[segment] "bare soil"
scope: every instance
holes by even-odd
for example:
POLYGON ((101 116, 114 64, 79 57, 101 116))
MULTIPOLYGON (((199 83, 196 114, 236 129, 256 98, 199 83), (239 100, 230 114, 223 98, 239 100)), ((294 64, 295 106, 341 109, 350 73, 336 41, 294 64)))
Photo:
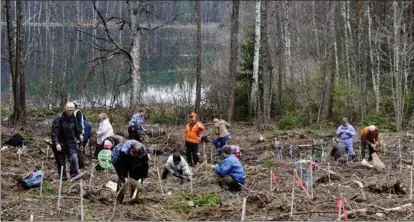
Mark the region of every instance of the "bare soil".
MULTIPOLYGON (((84 220, 157 220, 231 220, 236 221, 241 219, 243 197, 247 199, 245 220, 337 220, 339 215, 336 206, 338 197, 342 194, 349 220, 392 220, 397 221, 414 220, 412 205, 405 205, 414 202, 410 197, 410 172, 409 163, 414 149, 412 138, 395 134, 386 134, 382 137, 385 144, 379 152, 379 156, 386 166, 385 170, 381 171, 363 166, 358 162, 339 163, 326 158, 319 162, 320 168, 313 167, 313 197, 311 201, 293 177, 293 171, 295 167, 299 170, 300 165, 293 162, 300 157, 309 160, 312 148, 297 146, 306 144, 313 145, 315 140, 321 140, 322 145, 314 145, 329 151, 332 145, 332 138, 329 134, 324 136, 311 132, 290 132, 268 131, 263 133, 264 140, 259 142, 259 134, 253 127, 243 124, 237 124, 230 129, 232 135, 231 144, 239 145, 242 149, 242 161, 246 169, 247 179, 242 191, 236 193, 221 189, 215 181, 212 171, 207 164, 201 164, 193 169, 195 179, 192 184, 193 191, 191 194, 191 183, 181 183, 172 177, 162 181, 164 196, 161 192, 156 169, 162 171, 167 157, 172 150, 178 149, 184 154, 183 132, 184 126, 170 126, 148 125, 149 136, 145 142, 149 150, 157 149, 165 152, 150 162, 150 172, 139 194, 138 202, 132 203, 128 201, 120 205, 115 204, 115 193, 103 186, 109 181, 116 181, 117 177, 115 172, 93 171, 93 179, 89 174, 83 177, 83 190, 84 220), (282 160, 277 160, 278 150, 272 147, 274 136, 282 142, 282 160), (277 184, 273 184, 270 191, 270 170, 276 175, 277 184), (398 138, 401 143, 401 155, 404 161, 401 168, 399 159, 398 138), (291 215, 292 186, 294 187, 293 215, 291 215), (292 157, 289 153, 290 144, 294 145, 292 157), (328 162, 331 172, 329 180, 327 171, 328 162), (388 209, 404 205, 402 209, 388 209), (362 183, 362 189, 354 180, 362 183)), ((49 138, 50 121, 38 119, 28 123, 23 133, 26 139, 20 162, 16 148, 9 148, 1 152, 1 221, 28 220, 32 214, 35 221, 58 220, 81 220, 79 181, 64 181, 62 187, 61 210, 57 209, 59 183, 54 157, 46 158, 46 152, 51 156, 51 150, 47 151, 47 145, 43 140, 49 138), (42 162, 46 174, 41 197, 39 188, 27 190, 14 186, 18 178, 37 167, 41 167, 42 162)), ((201 162, 205 148, 208 164, 210 164, 210 152, 215 149, 210 143, 199 147, 201 162)), ((2 143, 14 133, 18 131, 2 125, 2 143)), ((88 164, 86 170, 90 171, 95 162, 88 157, 88 164)), ((355 150, 359 152, 358 138, 355 138, 355 150)), ((302 163, 302 169, 309 169, 309 163, 302 163)), ((126 126, 122 127, 115 131, 125 131, 126 126)))

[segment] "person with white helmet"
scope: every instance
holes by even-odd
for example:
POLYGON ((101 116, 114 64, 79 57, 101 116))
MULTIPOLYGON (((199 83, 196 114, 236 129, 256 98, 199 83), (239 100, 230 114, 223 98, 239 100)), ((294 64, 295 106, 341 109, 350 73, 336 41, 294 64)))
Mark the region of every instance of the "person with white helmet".
POLYGON ((364 128, 360 131, 361 137, 361 150, 362 164, 367 165, 368 165, 368 163, 365 158, 365 154, 367 147, 369 152, 369 156, 368 161, 372 161, 372 154, 375 153, 380 145, 379 138, 379 131, 377 127, 373 125, 364 128))

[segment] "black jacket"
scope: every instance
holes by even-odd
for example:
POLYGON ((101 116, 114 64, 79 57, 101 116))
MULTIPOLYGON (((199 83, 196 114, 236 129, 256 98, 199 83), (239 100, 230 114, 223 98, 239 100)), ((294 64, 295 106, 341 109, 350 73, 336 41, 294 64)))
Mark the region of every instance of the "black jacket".
POLYGON ((71 116, 66 115, 66 111, 61 116, 55 119, 52 123, 51 138, 52 138, 53 148, 55 148, 57 144, 61 144, 62 148, 70 146, 76 145, 77 141, 79 141, 79 134, 77 126, 75 117, 73 115, 71 116))

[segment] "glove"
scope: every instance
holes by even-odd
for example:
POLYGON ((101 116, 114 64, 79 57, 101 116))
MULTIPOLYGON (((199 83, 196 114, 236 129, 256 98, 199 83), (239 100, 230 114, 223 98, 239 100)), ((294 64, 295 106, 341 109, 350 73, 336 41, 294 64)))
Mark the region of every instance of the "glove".
POLYGON ((371 144, 372 149, 375 150, 376 150, 376 148, 375 144, 371 144))
POLYGON ((57 144, 56 146, 56 150, 59 151, 63 150, 62 149, 62 148, 60 144, 57 144))
POLYGON ((218 165, 211 165, 211 168, 213 169, 218 165))
POLYGON ((83 134, 80 134, 80 142, 82 142, 83 144, 84 138, 83 134))
POLYGON ((197 122, 197 125, 200 129, 202 126, 203 125, 199 122, 197 122))

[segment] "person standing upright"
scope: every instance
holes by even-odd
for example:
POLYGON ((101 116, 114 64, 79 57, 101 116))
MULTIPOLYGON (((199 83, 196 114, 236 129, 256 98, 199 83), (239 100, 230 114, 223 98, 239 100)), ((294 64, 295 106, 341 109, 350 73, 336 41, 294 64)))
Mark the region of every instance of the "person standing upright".
POLYGON ((78 131, 80 140, 80 145, 81 149, 77 149, 78 156, 79 168, 82 169, 85 167, 84 158, 85 150, 84 150, 87 144, 90 137, 91 130, 91 126, 89 122, 86 118, 83 112, 80 108, 80 105, 76 102, 72 102, 75 106, 74 114, 77 124, 78 131))
POLYGON ((72 102, 68 102, 65 106, 65 110, 62 115, 56 118, 52 123, 51 135, 52 143, 52 150, 54 154, 56 161, 59 176, 61 172, 61 167, 63 167, 63 180, 67 180, 66 165, 66 156, 69 160, 70 164, 70 177, 74 177, 79 174, 78 167, 77 146, 80 141, 76 120, 73 114, 75 106, 72 102))
POLYGON ((356 133, 356 132, 352 125, 350 125, 347 119, 348 118, 343 118, 342 121, 342 125, 339 126, 336 132, 337 137, 341 143, 342 143, 345 145, 345 149, 347 149, 348 153, 349 159, 352 160, 355 158, 355 153, 353 149, 353 137, 356 133))
POLYGON ((202 123, 197 121, 197 114, 193 111, 190 115, 190 120, 188 124, 186 125, 184 138, 186 149, 186 155, 188 163, 191 166, 197 165, 199 160, 198 153, 198 145, 200 142, 200 132, 204 131, 204 127, 202 123))

